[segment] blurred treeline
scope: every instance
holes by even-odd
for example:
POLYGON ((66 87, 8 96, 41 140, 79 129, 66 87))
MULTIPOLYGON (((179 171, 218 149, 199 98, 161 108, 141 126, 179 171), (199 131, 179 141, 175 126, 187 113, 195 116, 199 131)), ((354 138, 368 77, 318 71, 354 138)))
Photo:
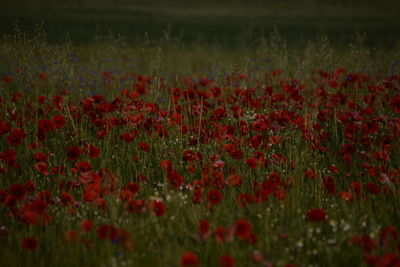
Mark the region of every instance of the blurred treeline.
POLYGON ((255 0, 193 0, 189 1, 177 0, 112 0, 22 0, 6 1, 0 2, 0 35, 11 34, 14 30, 14 24, 17 20, 21 30, 33 36, 35 25, 43 23, 50 42, 61 42, 67 32, 73 42, 80 43, 98 42, 98 36, 112 35, 121 37, 129 43, 137 43, 165 39, 165 33, 171 39, 187 44, 218 44, 225 47, 239 47, 243 45, 250 45, 261 35, 266 35, 276 27, 290 47, 325 34, 333 44, 340 46, 348 43, 350 38, 357 33, 366 33, 366 45, 388 48, 396 46, 400 37, 400 1, 396 0, 379 1, 375 0, 304 0, 300 1, 290 0, 281 1, 255 0))

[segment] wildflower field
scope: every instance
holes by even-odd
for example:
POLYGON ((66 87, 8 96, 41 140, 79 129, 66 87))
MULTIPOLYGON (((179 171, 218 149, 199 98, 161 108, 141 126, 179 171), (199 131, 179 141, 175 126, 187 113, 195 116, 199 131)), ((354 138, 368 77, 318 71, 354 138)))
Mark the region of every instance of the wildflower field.
POLYGON ((0 42, 0 266, 319 266, 400 266, 400 214, 399 210, 400 152, 400 56, 398 48, 383 50, 364 47, 363 36, 358 36, 347 46, 335 49, 325 37, 290 48, 276 31, 266 38, 260 38, 255 46, 229 50, 210 45, 187 47, 167 38, 158 44, 146 43, 130 46, 119 40, 106 39, 94 45, 74 45, 68 40, 58 45, 47 43, 45 35, 39 28, 36 38, 28 38, 18 31, 0 42))

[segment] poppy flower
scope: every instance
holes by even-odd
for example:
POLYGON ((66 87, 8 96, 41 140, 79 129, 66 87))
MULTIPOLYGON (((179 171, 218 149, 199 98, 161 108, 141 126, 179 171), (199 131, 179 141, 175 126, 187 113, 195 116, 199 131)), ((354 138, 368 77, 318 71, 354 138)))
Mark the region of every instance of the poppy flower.
POLYGON ((229 228, 222 226, 220 226, 216 228, 214 232, 215 239, 217 243, 222 243, 232 241, 233 237, 233 231, 229 228))
POLYGON ((390 104, 392 108, 392 109, 395 113, 400 114, 400 96, 396 96, 391 100, 390 104))
POLYGON ((65 240, 68 242, 72 243, 77 241, 78 239, 78 233, 76 231, 72 230, 67 230, 64 234, 65 240))
POLYGON ((121 135, 121 139, 125 141, 125 142, 129 144, 130 143, 134 140, 134 136, 129 132, 127 132, 121 135))
POLYGON ((355 181, 351 183, 349 187, 350 187, 351 191, 352 193, 353 191, 353 193, 358 195, 362 193, 362 186, 360 182, 355 181))
POLYGON ((52 119, 52 120, 54 124, 55 128, 59 129, 64 127, 65 126, 67 121, 65 117, 61 115, 55 115, 52 119))
POLYGON ((193 194, 192 201, 194 204, 198 204, 202 202, 203 200, 203 189, 201 188, 196 188, 193 190, 193 194))
POLYGON ((232 186, 241 186, 243 184, 243 180, 242 176, 237 174, 234 174, 230 176, 227 180, 227 184, 231 185, 232 186))
POLYGON ((84 233, 88 233, 92 228, 93 224, 93 222, 89 220, 84 220, 80 222, 80 224, 81 228, 84 233))
POLYGON ((221 94, 221 88, 220 88, 216 86, 211 88, 210 89, 210 93, 214 98, 218 98, 221 94))
POLYGON ((247 239, 251 236, 252 232, 252 225, 245 219, 240 219, 235 223, 234 228, 234 232, 237 237, 242 240, 246 240, 247 239))
POLYGON ((200 265, 200 262, 198 256, 194 253, 190 251, 185 251, 187 252, 184 252, 181 258, 180 262, 180 266, 183 267, 196 267, 200 265))
POLYGON ((307 218, 309 222, 321 222, 326 221, 327 217, 326 212, 324 209, 316 208, 311 208, 307 213, 307 218))
POLYGON ((142 142, 140 143, 139 144, 139 149, 145 152, 148 152, 150 150, 150 146, 149 145, 147 142, 142 142))
POLYGON ((102 240, 109 240, 111 241, 115 239, 117 234, 117 229, 113 226, 109 224, 103 224, 98 227, 97 230, 98 237, 102 240))
POLYGON ((38 123, 38 130, 46 133, 47 132, 48 132, 54 129, 55 125, 54 125, 53 121, 52 121, 49 119, 41 119, 38 123))
POLYGON ((203 237, 207 236, 210 232, 210 223, 208 221, 202 220, 199 223, 199 231, 202 237, 203 237))
POLYGON ((334 179, 332 176, 326 176, 322 178, 323 184, 323 189, 330 195, 334 194, 336 191, 336 189, 334 179))
POLYGON ((48 175, 50 174, 48 170, 47 171, 48 165, 48 164, 44 162, 39 162, 35 164, 35 168, 36 170, 44 175, 48 175))
POLYGON ((42 200, 48 203, 50 203, 52 201, 51 198, 51 193, 49 191, 45 190, 46 191, 42 191, 38 192, 37 196, 37 200, 38 199, 42 200))
POLYGON ((220 201, 221 203, 222 198, 222 194, 219 190, 215 189, 211 189, 208 194, 208 200, 211 204, 212 206, 217 205, 220 201))
POLYGON ((21 129, 13 129, 10 133, 7 139, 8 143, 12 146, 17 146, 21 144, 23 140, 26 136, 25 132, 21 129))
MULTIPOLYGON (((34 193, 35 189, 36 191, 36 186, 35 182, 31 181, 33 180, 29 180, 27 181, 26 181, 24 185, 27 193, 34 193)), ((0 203, 1 201, 1 196, 0 198, 0 203)))
POLYGON ((398 233, 397 229, 393 226, 388 226, 381 230, 380 235, 380 244, 386 247, 388 247, 392 244, 395 244, 398 239, 398 233))
POLYGON ((354 198, 352 194, 348 192, 344 191, 343 191, 339 193, 341 194, 340 195, 343 200, 349 202, 354 200, 354 198))
POLYGON ((9 132, 11 128, 9 123, 4 121, 0 121, 0 135, 3 135, 9 132))
POLYGON ((39 244, 38 240, 36 238, 32 237, 28 237, 23 240, 22 245, 25 249, 32 251, 36 250, 39 244))
POLYGON ((362 235, 360 236, 355 236, 349 239, 349 243, 351 244, 355 244, 361 246, 366 253, 369 253, 377 247, 376 241, 369 236, 367 235, 362 235))
POLYGON ((374 194, 374 195, 379 193, 380 192, 380 188, 379 185, 373 182, 368 182, 370 183, 366 183, 365 185, 367 192, 371 193, 369 194, 374 194))
POLYGON ((252 196, 246 193, 242 193, 238 195, 237 200, 238 205, 242 207, 247 207, 250 203, 251 205, 253 198, 252 200, 252 196))
POLYGON ((196 155, 193 151, 189 150, 185 150, 183 153, 183 160, 190 162, 194 161, 196 159, 196 155))
POLYGON ((211 118, 213 120, 218 121, 225 117, 226 117, 227 114, 226 111, 225 107, 220 107, 216 109, 213 114, 211 118))
POLYGON ((100 155, 100 149, 95 146, 90 145, 89 148, 89 156, 92 158, 98 158, 100 155))
POLYGON ((3 76, 1 81, 6 84, 10 83, 12 80, 12 78, 6 75, 4 76, 3 76))
POLYGON ((20 218, 21 218, 22 221, 30 225, 36 225, 39 221, 39 219, 40 215, 34 211, 28 209, 24 211, 20 218))
POLYGON ((150 200, 149 209, 151 214, 158 217, 162 217, 165 213, 167 210, 167 209, 166 205, 162 202, 158 200, 150 200))
POLYGON ((128 190, 134 194, 135 194, 139 191, 139 187, 140 188, 138 184, 134 182, 128 182, 126 186, 124 187, 128 190))
POLYGON ((24 199, 26 193, 26 189, 24 185, 20 184, 12 184, 8 190, 10 194, 14 196, 17 200, 21 200, 24 199))
POLYGON ((229 255, 221 255, 219 259, 219 266, 222 267, 233 267, 235 266, 235 262, 233 258, 229 255))
POLYGON ((39 152, 35 152, 33 158, 35 161, 40 162, 46 162, 48 160, 48 156, 46 154, 39 152))
POLYGON ((79 162, 75 164, 75 167, 81 172, 88 172, 92 170, 93 169, 92 165, 88 162, 86 161, 82 161, 84 162, 79 162))
POLYGON ((265 261, 265 257, 264 254, 259 251, 254 251, 252 254, 252 258, 253 262, 258 264, 263 262, 265 261))
POLYGON ((60 200, 63 205, 66 206, 73 204, 74 200, 71 194, 67 192, 63 192, 61 195, 60 200))
POLYGON ((250 167, 252 169, 257 169, 258 163, 257 159, 255 158, 249 158, 245 160, 246 165, 250 167))
POLYGON ((133 196, 134 194, 129 190, 124 189, 120 191, 120 195, 119 196, 120 200, 125 201, 126 201, 130 200, 133 196))
POLYGON ((170 173, 167 178, 170 185, 171 185, 176 188, 180 188, 182 186, 183 182, 183 177, 177 173, 170 173))
POLYGON ((67 156, 70 161, 74 161, 78 159, 81 155, 82 154, 82 150, 79 147, 75 146, 70 146, 72 147, 68 147, 67 152, 67 156))

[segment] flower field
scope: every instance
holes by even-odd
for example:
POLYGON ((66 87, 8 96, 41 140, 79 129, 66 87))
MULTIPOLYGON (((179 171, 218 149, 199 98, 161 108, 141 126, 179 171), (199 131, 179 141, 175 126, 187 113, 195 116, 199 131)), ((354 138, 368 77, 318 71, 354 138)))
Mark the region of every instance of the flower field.
POLYGON ((301 51, 290 51, 280 39, 242 54, 200 49, 183 49, 175 44, 129 48, 112 43, 103 47, 75 47, 69 43, 58 46, 46 44, 41 38, 28 39, 18 36, 0 44, 0 261, 2 266, 329 266, 400 266, 400 214, 399 210, 400 152, 400 74, 397 54, 382 53, 355 45, 344 51, 332 49, 326 42, 310 44, 301 51))

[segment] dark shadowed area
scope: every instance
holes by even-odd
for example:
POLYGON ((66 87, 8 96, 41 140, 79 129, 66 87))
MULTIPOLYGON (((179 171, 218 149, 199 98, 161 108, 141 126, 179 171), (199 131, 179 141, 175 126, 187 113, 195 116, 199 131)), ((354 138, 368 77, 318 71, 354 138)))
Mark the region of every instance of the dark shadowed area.
POLYGON ((255 36, 270 33, 275 27, 291 46, 326 34, 332 43, 337 45, 346 44, 355 33, 367 34, 366 43, 373 46, 384 47, 393 47, 398 43, 400 30, 400 1, 392 0, 336 0, 324 1, 310 0, 296 1, 292 0, 278 1, 211 0, 193 1, 174 0, 166 1, 156 0, 140 1, 117 0, 113 1, 97 0, 16 0, 14 1, 3 1, 0 5, 0 35, 13 33, 16 20, 23 32, 34 35, 35 26, 43 22, 49 42, 61 42, 67 32, 74 43, 89 43, 98 41, 99 36, 120 36, 130 43, 138 43, 146 41, 157 41, 166 37, 186 44, 217 43, 226 47, 252 44, 255 36))

